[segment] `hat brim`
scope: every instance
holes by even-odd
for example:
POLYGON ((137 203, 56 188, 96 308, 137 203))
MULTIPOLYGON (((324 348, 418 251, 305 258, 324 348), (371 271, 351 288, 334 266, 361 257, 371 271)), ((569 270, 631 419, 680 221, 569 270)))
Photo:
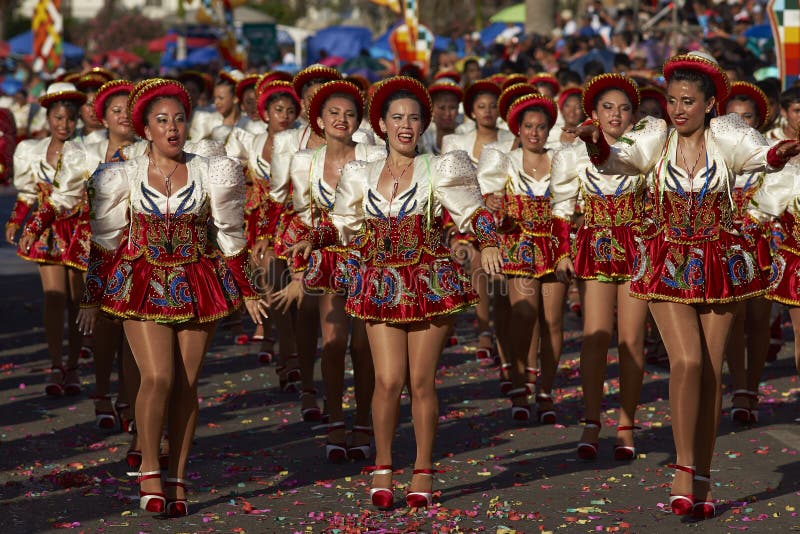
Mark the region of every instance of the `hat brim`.
POLYGON ((300 100, 296 94, 291 83, 287 81, 282 81, 278 80, 267 84, 261 87, 261 91, 257 93, 257 110, 262 121, 269 123, 267 104, 268 100, 273 96, 277 94, 282 94, 291 100, 295 107, 296 114, 300 114, 300 100))
POLYGON ((368 114, 369 120, 374 132, 382 139, 386 140, 386 132, 382 131, 380 126, 381 112, 385 101, 394 93, 401 91, 406 91, 415 96, 417 100, 424 109, 422 115, 422 131, 426 130, 430 123, 432 106, 430 96, 424 85, 414 78, 402 76, 395 76, 384 80, 373 86, 373 91, 370 98, 368 108, 368 114))
POLYGON ((334 80, 336 81, 327 82, 318 88, 311 101, 309 108, 309 123, 314 132, 319 136, 325 138, 324 131, 319 127, 317 119, 321 116, 322 108, 325 102, 332 96, 338 94, 344 94, 348 95, 354 99, 356 104, 357 120, 359 126, 364 114, 364 103, 362 94, 359 88, 353 83, 342 80, 334 80))
POLYGON ((503 91, 498 98, 498 103, 497 103, 499 115, 503 120, 507 120, 507 117, 511 104, 518 98, 525 95, 536 93, 536 89, 531 85, 526 82, 522 83, 518 83, 510 86, 503 91))
POLYGON ((134 87, 133 83, 126 80, 115 80, 102 85, 95 96, 93 103, 93 109, 96 117, 101 123, 104 119, 104 110, 106 101, 113 96, 122 94, 129 95, 132 91, 134 87))
POLYGON ((668 84, 674 72, 683 69, 697 72, 709 77, 712 81, 715 87, 715 97, 717 101, 722 101, 727 99, 730 89, 730 83, 726 74, 721 67, 706 59, 697 56, 683 55, 679 55, 669 59, 665 63, 663 69, 664 78, 668 84))
POLYGON ((502 82, 501 87, 501 92, 512 86, 518 84, 524 84, 528 83, 527 77, 521 74, 511 74, 502 82))
POLYGON ((452 83, 440 83, 432 83, 428 88, 428 92, 432 99, 433 99, 435 95, 443 93, 448 93, 454 95, 460 103, 462 101, 464 92, 461 87, 452 83))
POLYGON ((582 96, 582 107, 587 117, 591 117, 594 109, 594 101, 597 96, 603 92, 610 89, 615 89, 624 92, 631 103, 634 113, 638 108, 640 101, 639 88, 630 78, 617 74, 607 73, 596 76, 589 81, 584 88, 582 96))
POLYGON ((282 81, 287 82, 291 84, 293 80, 292 75, 286 72, 282 71, 273 71, 264 74, 260 77, 256 84, 256 94, 260 93, 262 88, 267 84, 276 81, 282 81))
POLYGON ((338 80, 342 79, 341 74, 335 69, 320 65, 314 65, 302 70, 295 75, 292 82, 296 95, 302 99, 303 89, 307 84, 313 80, 322 79, 328 81, 338 80))
POLYGON ((509 129, 515 136, 519 136, 519 123, 524 113, 528 110, 534 107, 538 107, 544 109, 548 116, 551 129, 556 122, 558 113, 556 104, 554 100, 544 95, 537 93, 522 96, 513 101, 508 112, 507 122, 509 129))
POLYGON ((570 87, 561 92, 559 95, 557 104, 559 109, 561 109, 568 98, 572 96, 576 96, 580 99, 582 95, 582 89, 577 87, 570 87))
POLYGON ((184 108, 187 118, 191 115, 192 106, 191 99, 185 87, 179 82, 174 80, 160 79, 153 79, 144 81, 132 91, 129 97, 129 111, 131 122, 137 135, 142 138, 146 137, 144 128, 146 123, 144 115, 148 103, 157 98, 175 98, 179 100, 184 108))
POLYGON ((463 100, 465 116, 471 118, 475 99, 481 93, 488 93, 492 94, 498 99, 501 94, 501 90, 498 84, 488 80, 479 80, 472 84, 465 90, 463 100))
POLYGON ((73 91, 62 91, 55 93, 42 95, 39 99, 39 103, 42 107, 47 108, 60 101, 69 101, 74 102, 77 106, 81 106, 87 101, 87 97, 82 91, 73 91))
POLYGON ((541 84, 546 84, 552 88, 554 96, 558 94, 560 90, 560 85, 558 81, 555 77, 549 76, 534 76, 527 82, 534 86, 541 84))
POLYGON ((719 108, 720 114, 726 114, 726 109, 728 104, 733 97, 741 95, 745 96, 754 101, 760 118, 760 122, 756 127, 757 130, 763 127, 767 120, 770 111, 768 98, 762 90, 753 84, 746 82, 736 82, 731 85, 729 94, 727 98, 719 103, 719 108))
POLYGON ((258 75, 249 75, 244 78, 237 84, 235 89, 236 95, 240 102, 242 101, 244 93, 245 92, 250 89, 254 89, 260 78, 258 75))

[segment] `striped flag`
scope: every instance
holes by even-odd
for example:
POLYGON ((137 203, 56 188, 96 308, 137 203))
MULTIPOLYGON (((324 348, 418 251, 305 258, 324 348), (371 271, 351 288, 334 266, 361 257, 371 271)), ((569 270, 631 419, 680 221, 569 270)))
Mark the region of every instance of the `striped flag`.
POLYGON ((775 39, 775 49, 780 78, 782 80, 784 89, 792 86, 800 76, 800 0, 770 0, 767 10, 775 39))
POLYGON ((60 11, 61 0, 39 0, 35 8, 32 21, 33 46, 32 50, 33 62, 33 71, 38 72, 46 71, 51 73, 60 66, 62 54, 62 37, 63 21, 60 11))

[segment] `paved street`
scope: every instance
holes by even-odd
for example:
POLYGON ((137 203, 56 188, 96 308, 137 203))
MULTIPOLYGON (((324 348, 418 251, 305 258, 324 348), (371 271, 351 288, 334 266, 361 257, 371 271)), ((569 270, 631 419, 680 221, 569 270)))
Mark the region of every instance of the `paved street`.
MULTIPOLYGON (((89 398, 94 381, 90 362, 82 362, 83 393, 80 397, 47 398, 43 392, 48 364, 41 324, 41 292, 36 271, 15 257, 10 247, 2 245, 0 255, 0 405, 0 533, 47 532, 65 528, 83 532, 278 532, 431 532, 677 532, 777 532, 800 531, 800 384, 793 366, 791 341, 785 345, 777 361, 768 365, 762 387, 761 423, 748 429, 729 421, 730 398, 726 396, 712 475, 721 513, 716 519, 697 523, 668 514, 668 495, 672 472, 664 466, 674 460, 667 400, 668 370, 648 365, 636 442, 640 455, 635 462, 621 463, 613 459, 617 379, 616 350, 611 349, 607 401, 598 462, 577 461, 575 449, 581 433, 578 361, 580 342, 577 316, 568 314, 569 333, 556 390, 559 425, 515 427, 510 420, 509 401, 498 394, 497 368, 474 362, 475 330, 472 316, 463 316, 457 325, 461 344, 446 351, 439 368, 440 426, 437 444, 436 506, 426 511, 411 511, 399 506, 391 512, 376 512, 369 503, 368 477, 358 474, 364 463, 327 464, 322 432, 301 421, 298 397, 278 392, 274 367, 258 364, 255 346, 234 346, 232 331, 219 329, 202 374, 200 421, 189 467, 191 516, 168 521, 138 510, 137 486, 124 472, 129 435, 97 431, 89 398)), ((396 496, 400 501, 413 464, 413 437, 406 397, 396 444, 396 496)), ((6 220, 13 199, 7 191, 0 195, 0 215, 6 220)), ((352 412, 352 375, 348 374, 346 402, 352 412)))

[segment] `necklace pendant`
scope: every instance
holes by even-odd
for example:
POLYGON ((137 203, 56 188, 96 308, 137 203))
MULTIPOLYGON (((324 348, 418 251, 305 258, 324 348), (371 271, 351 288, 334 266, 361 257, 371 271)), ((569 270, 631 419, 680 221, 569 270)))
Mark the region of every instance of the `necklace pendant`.
POLYGON ((388 237, 384 237, 383 242, 385 251, 391 251, 391 239, 388 237))

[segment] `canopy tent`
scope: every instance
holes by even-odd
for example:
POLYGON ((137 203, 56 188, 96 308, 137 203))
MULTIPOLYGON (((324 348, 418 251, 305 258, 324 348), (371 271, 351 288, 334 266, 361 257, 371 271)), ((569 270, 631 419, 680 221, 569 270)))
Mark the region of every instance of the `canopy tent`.
MULTIPOLYGON (((168 33, 162 37, 148 41, 147 48, 149 52, 165 52, 169 43, 176 43, 179 36, 175 33, 168 33)), ((190 36, 185 38, 185 41, 187 49, 204 47, 212 45, 216 43, 216 39, 212 38, 190 36)))
POLYGON ((356 26, 332 26, 323 29, 307 39, 306 43, 307 47, 307 63, 314 63, 320 60, 323 51, 329 56, 337 56, 346 60, 359 56, 362 50, 368 50, 372 42, 372 34, 368 28, 356 26))
POLYGON ((526 19, 526 7, 524 1, 522 3, 510 6, 499 11, 489 18, 490 22, 497 23, 495 22, 510 23, 520 23, 524 24, 526 19))
POLYGON ((177 47, 173 44, 169 44, 166 51, 161 58, 161 67, 170 68, 188 68, 202 65, 206 65, 214 61, 220 61, 221 59, 216 45, 212 45, 198 48, 188 51, 186 57, 180 61, 175 58, 175 52, 177 47))
POLYGON ((517 28, 520 35, 524 30, 522 23, 515 23, 495 22, 480 31, 480 40, 483 45, 486 46, 493 44, 496 38, 511 28, 517 28))
MULTIPOLYGON (((30 31, 15 36, 8 40, 11 54, 23 55, 31 55, 33 47, 33 39, 32 32, 30 31)), ((62 46, 63 55, 66 60, 79 60, 84 57, 84 53, 83 49, 73 44, 63 41, 62 46)))

